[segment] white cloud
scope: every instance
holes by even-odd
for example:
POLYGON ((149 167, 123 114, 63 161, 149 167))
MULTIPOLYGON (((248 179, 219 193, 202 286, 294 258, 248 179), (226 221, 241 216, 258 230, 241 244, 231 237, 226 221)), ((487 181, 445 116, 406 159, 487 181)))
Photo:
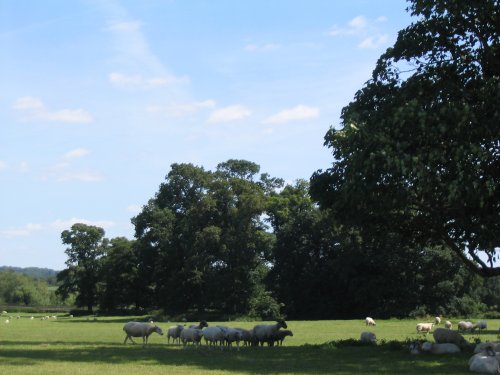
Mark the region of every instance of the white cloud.
POLYGON ((243 48, 247 51, 252 52, 266 52, 276 50, 282 47, 278 44, 272 43, 267 43, 265 44, 260 45, 254 44, 248 44, 243 48))
POLYGON ((241 105, 233 105, 227 107, 216 110, 211 113, 208 120, 211 123, 215 123, 236 121, 250 116, 252 113, 249 109, 241 105))
POLYGON ((26 114, 27 115, 26 120, 42 120, 69 123, 88 123, 93 121, 91 114, 82 109, 64 109, 52 111, 48 109, 40 99, 35 97, 26 96, 17 99, 14 104, 13 108, 26 114))
POLYGON ((56 231, 60 233, 64 230, 70 229, 73 224, 79 223, 83 223, 83 224, 101 227, 105 229, 115 226, 114 222, 105 220, 95 221, 77 218, 72 218, 67 220, 59 220, 44 224, 36 224, 30 223, 20 226, 12 226, 4 229, 0 229, 0 237, 8 238, 19 237, 28 237, 36 233, 43 232, 51 232, 56 231))
POLYGON ((122 73, 113 72, 109 74, 109 81, 114 85, 120 87, 138 88, 149 89, 168 86, 170 85, 189 82, 189 78, 185 76, 181 77, 177 77, 172 75, 167 75, 159 76, 148 78, 142 76, 141 74, 131 75, 122 74, 122 73))
POLYGON ((72 150, 64 154, 63 159, 70 159, 79 158, 85 156, 89 154, 89 152, 87 149, 83 148, 78 148, 73 150, 72 150))
POLYGON ((388 38, 388 34, 383 34, 385 35, 381 35, 373 37, 368 37, 366 38, 358 44, 358 47, 364 49, 376 49, 383 46, 387 44, 388 38))
POLYGON ((301 120, 315 118, 319 116, 320 112, 319 108, 315 107, 311 107, 303 105, 299 105, 293 108, 283 110, 265 119, 263 123, 275 124, 284 123, 301 120))
POLYGON ((380 16, 372 21, 368 20, 364 15, 359 15, 348 22, 345 26, 341 27, 335 24, 330 31, 329 35, 337 37, 338 36, 349 36, 358 38, 361 40, 357 45, 358 48, 367 49, 373 49, 382 47, 388 43, 388 35, 381 32, 379 24, 388 20, 385 16, 380 16))
POLYGON ((0 171, 4 170, 6 169, 8 165, 7 162, 0 160, 0 171))
POLYGON ((147 112, 154 113, 161 113, 169 117, 183 117, 198 112, 199 110, 211 108, 215 107, 216 103, 214 100, 204 100, 206 101, 188 103, 180 104, 173 104, 165 106, 148 106, 146 109, 147 112))

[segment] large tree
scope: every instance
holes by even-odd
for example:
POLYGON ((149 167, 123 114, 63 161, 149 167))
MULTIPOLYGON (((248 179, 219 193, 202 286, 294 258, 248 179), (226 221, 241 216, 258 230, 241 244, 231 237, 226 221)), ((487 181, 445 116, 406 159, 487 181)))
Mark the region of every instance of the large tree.
POLYGON ((92 312, 98 300, 98 283, 101 279, 101 270, 102 264, 101 259, 105 253, 108 241, 104 236, 105 232, 102 228, 80 223, 73 224, 70 230, 66 230, 61 233, 62 243, 69 246, 65 251, 68 257, 66 262, 67 268, 57 274, 57 280, 62 283, 57 290, 57 294, 65 298, 72 293, 76 293, 76 304, 80 307, 87 307, 88 312, 92 312))
POLYGON ((450 1, 446 0, 412 0, 408 9, 417 20, 399 33, 396 43, 379 58, 372 77, 341 112, 342 128, 331 128, 325 136, 325 145, 333 149, 334 165, 325 171, 318 171, 312 177, 311 195, 323 206, 331 208, 342 222, 367 230, 373 223, 379 228, 390 229, 421 245, 445 246, 450 249, 473 271, 484 276, 499 275, 500 219, 500 86, 499 0, 450 1))

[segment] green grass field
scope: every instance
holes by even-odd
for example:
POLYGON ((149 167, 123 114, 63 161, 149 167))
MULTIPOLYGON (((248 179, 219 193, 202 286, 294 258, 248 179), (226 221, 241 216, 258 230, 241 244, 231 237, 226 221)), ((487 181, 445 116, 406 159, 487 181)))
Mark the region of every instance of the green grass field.
MULTIPOLYGON (((124 323, 132 319, 128 317, 101 317, 96 321, 79 318, 60 317, 56 320, 30 320, 28 316, 22 314, 20 319, 13 318, 8 324, 4 315, 0 321, 0 374, 114 374, 118 375, 135 374, 448 374, 470 374, 466 365, 471 352, 440 356, 425 355, 411 356, 406 348, 391 342, 422 337, 415 332, 416 320, 395 320, 377 321, 377 326, 369 329, 377 335, 379 342, 376 346, 336 345, 330 343, 335 340, 358 339, 361 332, 367 330, 362 320, 334 321, 288 321, 289 328, 294 332, 294 336, 285 338, 284 347, 244 347, 239 351, 228 351, 208 350, 205 345, 197 349, 190 347, 184 350, 181 346, 166 343, 166 336, 151 335, 149 347, 143 348, 141 344, 123 344, 124 336, 122 329, 124 323)), ((498 341, 500 320, 488 320, 489 330, 480 334, 465 334, 466 338, 472 341, 479 338, 483 341, 498 341)), ((209 323, 251 328, 256 322, 209 323)), ((158 323, 165 330, 174 323, 158 323)), ((456 327, 457 320, 452 320, 456 327)))

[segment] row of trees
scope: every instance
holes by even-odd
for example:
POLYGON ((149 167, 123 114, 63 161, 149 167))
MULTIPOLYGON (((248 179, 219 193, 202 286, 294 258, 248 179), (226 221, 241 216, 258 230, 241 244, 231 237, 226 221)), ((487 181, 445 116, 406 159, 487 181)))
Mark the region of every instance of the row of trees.
POLYGON ((304 180, 285 187, 282 180, 259 173, 259 166, 249 161, 228 160, 211 172, 190 164, 174 164, 157 193, 133 220, 136 240, 105 239, 102 229, 80 225, 62 233, 63 242, 68 245, 68 268, 60 274, 62 296, 77 291, 79 303, 88 307, 159 306, 170 312, 215 310, 233 314, 252 313, 276 315, 280 310, 293 318, 312 318, 405 315, 422 312, 464 315, 481 308, 481 301, 498 301, 500 230, 500 49, 498 0, 467 1, 411 0, 408 9, 417 20, 399 33, 396 43, 380 57, 370 79, 342 111, 340 128, 330 128, 325 137, 325 145, 332 149, 334 161, 330 169, 314 173, 309 183, 304 180), (488 289, 480 277, 490 278, 488 289))
POLYGON ((283 314, 292 318, 337 318, 362 317, 367 314, 379 316, 407 316, 413 313, 424 313, 458 315, 470 314, 486 309, 483 301, 498 302, 484 287, 482 279, 468 270, 449 250, 441 246, 421 246, 394 232, 364 233, 337 222, 331 210, 319 208, 310 197, 308 182, 301 180, 292 185, 284 185, 283 180, 259 173, 259 165, 243 160, 230 160, 219 165, 214 172, 189 164, 174 164, 155 196, 132 221, 135 226, 136 239, 115 238, 108 241, 102 228, 77 223, 62 233, 63 243, 67 245, 68 267, 57 276, 61 283, 58 293, 64 297, 76 292, 76 303, 91 310, 95 306, 108 310, 134 307, 163 309, 169 314, 213 311, 224 314, 270 317, 283 314))

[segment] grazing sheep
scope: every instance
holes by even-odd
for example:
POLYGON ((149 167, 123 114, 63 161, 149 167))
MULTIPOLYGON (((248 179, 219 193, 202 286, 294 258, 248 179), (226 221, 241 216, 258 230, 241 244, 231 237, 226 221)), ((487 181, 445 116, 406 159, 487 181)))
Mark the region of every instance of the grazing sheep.
POLYGON ((208 327, 208 324, 206 320, 202 320, 198 325, 190 325, 189 328, 193 328, 196 329, 201 330, 205 327, 208 327))
POLYGON ((421 346, 421 351, 426 352, 434 354, 447 354, 458 353, 460 352, 460 348, 455 344, 451 343, 440 343, 424 342, 421 346))
POLYGON ((167 343, 169 343, 171 338, 173 339, 173 343, 177 342, 176 341, 176 339, 180 345, 180 334, 183 329, 184 329, 184 325, 180 324, 177 324, 179 325, 169 327, 167 331, 167 343))
POLYGON ((452 328, 452 323, 450 321, 446 321, 445 324, 445 328, 451 330, 452 328))
POLYGON ((473 326, 474 329, 478 328, 480 331, 484 329, 487 329, 487 322, 485 320, 481 320, 479 321, 475 324, 473 326))
POLYGON ((365 321, 365 325, 368 326, 376 326, 376 323, 374 319, 370 317, 366 317, 365 321))
POLYGON ((489 349, 488 348, 496 352, 500 352, 500 342, 482 342, 484 343, 479 343, 475 346, 474 353, 475 354, 487 351, 489 349))
POLYGON ((186 348, 187 343, 192 342, 197 348, 200 344, 201 338, 203 337, 203 333, 200 329, 192 328, 186 328, 182 330, 180 334, 180 338, 183 344, 184 348, 186 348))
POLYGON ((461 321, 458 324, 458 330, 461 331, 472 331, 474 330, 474 326, 471 322, 461 321))
POLYGON ((376 336, 374 333, 366 331, 365 331, 361 333, 360 337, 360 341, 365 343, 374 344, 376 343, 376 336))
POLYGON ((238 330, 242 333, 242 340, 244 344, 244 346, 247 346, 251 344, 252 340, 252 331, 247 329, 241 328, 234 328, 238 330))
POLYGON ((278 319, 275 324, 268 325, 264 324, 256 325, 252 330, 252 335, 254 342, 254 344, 263 346, 266 341, 271 347, 272 340, 277 331, 281 328, 287 329, 288 328, 285 321, 282 319, 278 319))
POLYGON ((433 327, 434 323, 419 323, 416 325, 416 329, 418 333, 423 332, 427 333, 431 331, 433 327))
POLYGON ((452 343, 458 346, 463 349, 468 348, 472 345, 458 332, 443 328, 437 328, 433 334, 434 339, 436 343, 452 343))
POLYGON ((223 348, 223 343, 225 339, 224 332, 222 328, 217 326, 210 326, 212 327, 208 327, 203 330, 203 336, 205 340, 205 341, 209 347, 210 350, 212 346, 219 344, 221 351, 223 348))
POLYGON ((439 325, 441 322, 441 318, 438 316, 436 316, 435 319, 435 325, 439 325))
POLYGON ((484 351, 476 354, 471 357, 468 362, 470 371, 483 373, 496 374, 500 373, 500 353, 497 353, 489 348, 484 351))
POLYGON ((278 346, 282 346, 282 344, 286 336, 293 336, 293 332, 289 330, 279 330, 276 333, 275 337, 274 335, 274 341, 278 346))
POLYGON ((152 326, 147 323, 135 322, 129 322, 124 325, 123 330, 125 331, 126 335, 124 342, 124 345, 129 338, 135 345, 135 343, 131 337, 142 337, 143 341, 143 346, 147 345, 148 339, 150 335, 154 332, 159 333, 157 334, 163 335, 163 332, 161 328, 157 326, 152 326))

